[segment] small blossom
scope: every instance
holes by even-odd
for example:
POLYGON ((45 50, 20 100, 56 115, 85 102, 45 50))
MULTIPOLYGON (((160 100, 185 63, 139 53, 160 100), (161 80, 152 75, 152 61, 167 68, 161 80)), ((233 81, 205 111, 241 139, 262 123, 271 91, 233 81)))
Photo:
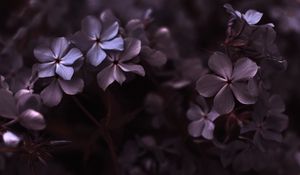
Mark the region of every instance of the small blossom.
POLYGON ((235 106, 235 102, 234 97, 242 104, 255 104, 256 98, 249 92, 249 80, 253 78, 257 74, 258 67, 255 62, 247 58, 242 58, 236 61, 235 65, 233 67, 231 60, 225 55, 221 53, 214 53, 210 58, 208 63, 209 67, 216 75, 208 74, 201 77, 197 82, 197 86, 196 88, 199 94, 205 97, 210 97, 214 96, 214 107, 217 112, 221 114, 225 114, 231 112, 235 106))
POLYGON ((74 73, 74 69, 72 66, 78 59, 82 57, 82 54, 80 50, 76 48, 73 48, 69 49, 70 45, 66 38, 62 37, 58 38, 55 38, 52 42, 50 47, 49 48, 45 47, 39 47, 34 50, 34 54, 37 59, 42 63, 38 65, 38 75, 40 78, 51 77, 55 76, 56 74, 58 75, 65 80, 70 80, 72 77, 74 73))

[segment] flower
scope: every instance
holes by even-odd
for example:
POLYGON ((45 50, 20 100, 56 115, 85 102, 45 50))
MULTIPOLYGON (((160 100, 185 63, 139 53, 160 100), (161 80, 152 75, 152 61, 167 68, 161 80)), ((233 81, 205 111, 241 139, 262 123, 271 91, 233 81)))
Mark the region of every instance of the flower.
POLYGON ((132 61, 140 52, 141 48, 141 44, 140 40, 135 39, 131 38, 126 38, 124 41, 125 47, 124 51, 122 53, 116 52, 115 52, 108 56, 108 62, 109 62, 108 66, 98 73, 97 77, 98 83, 101 88, 105 90, 109 85, 116 81, 120 84, 122 84, 126 79, 125 72, 130 72, 143 76, 145 75, 145 71, 143 67, 140 65, 133 63, 132 61))
POLYGON ((251 83, 249 83, 252 78, 256 75, 258 68, 257 64, 251 60, 247 58, 241 58, 236 61, 233 67, 231 60, 224 54, 219 52, 215 52, 210 58, 208 64, 209 68, 216 74, 209 74, 202 76, 197 82, 196 88, 199 94, 205 97, 210 97, 214 96, 214 108, 218 113, 222 114, 226 114, 232 111, 235 105, 234 96, 240 103, 245 104, 255 104, 256 99, 253 93, 249 87, 251 83))
POLYGON ((98 66, 107 57, 107 53, 105 51, 109 50, 113 50, 122 51, 124 48, 124 40, 118 36, 119 30, 119 24, 114 17, 110 11, 104 11, 100 16, 100 20, 93 16, 88 16, 83 19, 81 25, 82 26, 81 31, 76 33, 72 39, 73 43, 82 49, 87 51, 86 57, 88 62, 94 66, 98 66))
POLYGON ((40 78, 51 77, 55 76, 55 74, 57 74, 61 77, 66 80, 70 80, 74 74, 74 70, 72 66, 73 65, 75 61, 76 61, 83 56, 80 50, 76 48, 73 48, 69 49, 69 47, 70 43, 63 37, 58 37, 60 38, 55 38, 52 42, 50 47, 39 47, 35 49, 34 50, 34 54, 37 59, 42 63, 38 65, 38 75, 40 78))
POLYGON ((82 92, 84 85, 84 81, 81 79, 77 77, 74 77, 70 80, 66 80, 59 78, 54 78, 51 82, 41 93, 41 97, 43 101, 43 103, 50 107, 55 106, 59 104, 63 96, 63 93, 65 93, 69 95, 74 95, 79 93, 82 92))
POLYGON ((188 126, 188 131, 191 136, 196 137, 202 136, 205 138, 210 140, 213 139, 213 134, 215 126, 213 122, 219 115, 218 113, 213 110, 209 111, 208 107, 204 100, 199 97, 198 97, 197 101, 203 104, 201 105, 192 103, 187 113, 187 117, 192 121, 188 126))

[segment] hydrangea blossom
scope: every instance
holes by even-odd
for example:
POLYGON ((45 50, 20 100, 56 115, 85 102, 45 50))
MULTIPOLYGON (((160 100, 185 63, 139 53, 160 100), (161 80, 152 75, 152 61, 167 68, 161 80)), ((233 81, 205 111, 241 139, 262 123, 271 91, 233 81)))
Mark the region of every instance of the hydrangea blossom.
POLYGON ((199 101, 203 102, 201 107, 200 104, 196 104, 192 103, 187 113, 187 117, 191 120, 191 122, 188 127, 188 131, 191 136, 196 137, 202 136, 205 138, 210 140, 213 139, 213 134, 215 126, 213 122, 219 115, 218 113, 213 110, 214 109, 210 110, 209 109, 205 101, 204 101, 198 97, 198 101, 201 102, 199 101))
POLYGON ((75 62, 76 61, 82 57, 82 54, 80 50, 76 48, 71 48, 70 50, 70 44, 65 37, 61 37, 59 38, 55 38, 52 42, 50 47, 39 47, 34 50, 34 54, 37 59, 42 63, 38 65, 38 75, 40 78, 51 77, 55 76, 56 74, 58 75, 65 80, 70 80, 72 77, 74 73, 74 69, 72 66, 75 62))
POLYGON ((197 86, 196 88, 199 94, 205 97, 214 97, 214 107, 217 112, 221 114, 225 114, 231 112, 235 106, 235 102, 234 97, 242 104, 254 104, 256 99, 250 91, 249 86, 249 80, 253 78, 257 74, 258 67, 255 62, 247 58, 242 58, 237 60, 233 67, 231 60, 224 54, 219 52, 215 52, 210 58, 208 64, 209 68, 216 74, 208 74, 201 77, 197 82, 197 86))
POLYGON ((118 36, 119 30, 119 24, 110 11, 106 10, 101 14, 99 19, 93 16, 88 16, 82 20, 81 27, 81 31, 76 33, 73 38, 73 43, 82 49, 87 51, 86 57, 88 62, 94 66, 98 66, 107 56, 107 52, 112 50, 121 51, 124 49, 124 42, 122 37, 118 36))
POLYGON ((103 70, 98 73, 97 77, 98 83, 101 88, 105 90, 107 87, 115 81, 121 84, 126 80, 125 72, 130 72, 143 76, 145 75, 145 71, 143 67, 140 65, 134 63, 133 60, 140 52, 141 48, 141 44, 140 40, 135 39, 131 38, 126 38, 124 42, 125 46, 125 48, 123 52, 117 52, 111 53, 108 57, 108 61, 109 63, 103 70))

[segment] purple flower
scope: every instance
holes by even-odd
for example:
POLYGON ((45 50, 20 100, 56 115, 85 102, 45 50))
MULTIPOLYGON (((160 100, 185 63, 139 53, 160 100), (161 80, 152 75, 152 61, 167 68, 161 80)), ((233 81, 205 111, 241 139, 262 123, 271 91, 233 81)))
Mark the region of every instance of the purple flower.
POLYGON ((101 72, 98 73, 97 77, 98 83, 101 88, 105 90, 109 85, 116 81, 120 84, 122 84, 126 79, 125 72, 130 72, 143 76, 145 75, 145 71, 143 67, 140 65, 136 64, 132 62, 135 57, 140 53, 141 48, 141 44, 140 40, 135 39, 131 38, 126 38, 124 41, 125 47, 123 52, 121 53, 117 52, 111 53, 108 57, 108 62, 109 62, 108 66, 104 68, 101 72))
POLYGON ((2 138, 5 144, 6 145, 10 147, 14 147, 18 146, 19 142, 20 144, 21 138, 12 132, 8 131, 6 131, 2 136, 2 138))
POLYGON ((113 50, 122 51, 124 48, 124 40, 118 36, 119 30, 119 24, 113 16, 110 11, 104 11, 100 16, 100 20, 97 18, 92 16, 88 16, 82 20, 81 27, 82 25, 81 31, 76 33, 73 38, 74 44, 80 48, 87 51, 86 57, 88 62, 94 66, 98 66, 107 56, 106 50, 113 50))
POLYGON ((218 113, 222 114, 226 114, 232 111, 235 105, 234 96, 241 104, 255 104, 256 99, 249 89, 249 80, 253 78, 257 74, 258 67, 255 62, 247 58, 242 58, 236 61, 233 67, 231 60, 225 55, 223 53, 217 52, 212 55, 209 60, 208 64, 209 68, 216 74, 208 74, 201 77, 197 82, 196 88, 199 94, 205 97, 210 97, 214 96, 214 108, 218 113))
POLYGON ((70 80, 66 80, 59 78, 54 78, 51 82, 41 93, 41 97, 45 105, 50 106, 50 107, 55 106, 59 104, 63 96, 63 93, 65 93, 69 95, 74 95, 79 93, 82 92, 84 85, 84 81, 81 79, 77 77, 74 77, 70 80))
POLYGON ((218 113, 213 110, 209 111, 208 107, 204 99, 198 98, 198 100, 201 104, 202 101, 202 105, 192 103, 187 113, 187 117, 192 121, 189 125, 188 127, 188 131, 191 136, 196 137, 202 136, 205 138, 210 140, 213 139, 213 134, 215 126, 213 122, 219 115, 218 113))
POLYGON ((83 56, 80 50, 76 48, 73 48, 69 49, 70 43, 63 37, 59 37, 61 38, 55 38, 52 42, 50 47, 39 47, 34 50, 34 54, 37 59, 42 63, 38 65, 38 75, 40 78, 51 77, 55 76, 56 74, 63 78, 65 80, 70 80, 74 74, 74 70, 72 66, 73 65, 75 61, 76 61, 83 56))

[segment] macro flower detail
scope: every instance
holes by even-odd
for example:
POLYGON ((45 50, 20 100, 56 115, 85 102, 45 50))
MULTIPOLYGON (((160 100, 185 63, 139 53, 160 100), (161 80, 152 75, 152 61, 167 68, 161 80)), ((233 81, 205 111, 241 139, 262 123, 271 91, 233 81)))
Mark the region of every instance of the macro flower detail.
POLYGON ((231 60, 224 54, 219 52, 215 52, 210 58, 208 64, 209 68, 216 74, 208 74, 201 77, 197 82, 196 88, 199 94, 205 97, 214 97, 214 108, 218 113, 222 114, 226 114, 232 111, 235 105, 234 96, 241 104, 254 104, 256 100, 255 96, 251 92, 249 88, 249 80, 253 78, 257 74, 258 67, 255 62, 247 58, 241 58, 237 60, 233 67, 231 60))
POLYGON ((105 90, 107 87, 115 81, 119 83, 120 84, 122 84, 126 79, 125 73, 130 72, 134 73, 141 76, 145 76, 145 71, 143 67, 133 62, 133 60, 140 52, 141 48, 141 44, 140 40, 135 39, 131 38, 126 38, 124 42, 125 47, 123 52, 120 53, 118 52, 111 53, 108 57, 108 64, 103 70, 98 73, 97 77, 98 83, 101 88, 105 90))
POLYGON ((76 33, 73 38, 74 44, 79 46, 82 50, 87 50, 86 56, 89 63, 94 66, 98 66, 107 56, 106 51, 112 50, 121 51, 124 49, 124 41, 122 37, 118 36, 119 30, 119 24, 110 12, 111 11, 105 11, 100 15, 100 19, 93 16, 88 16, 83 19, 81 25, 81 31, 76 33))
POLYGON ((71 48, 70 50, 70 44, 65 37, 61 37, 59 38, 55 38, 52 42, 50 46, 51 47, 39 47, 34 50, 34 54, 37 59, 42 63, 37 65, 38 72, 38 76, 41 78, 52 77, 56 75, 57 74, 58 75, 65 80, 70 80, 72 77, 74 73, 74 69, 72 66, 75 62, 76 61, 82 57, 82 54, 80 50, 76 48, 71 48))
POLYGON ((187 116, 190 121, 191 119, 191 123, 188 126, 188 131, 190 135, 194 137, 198 137, 202 136, 205 138, 210 140, 213 139, 213 134, 215 126, 213 122, 219 115, 219 114, 212 109, 213 110, 209 110, 207 104, 204 102, 202 102, 202 106, 199 104, 192 103, 187 113, 187 116))

